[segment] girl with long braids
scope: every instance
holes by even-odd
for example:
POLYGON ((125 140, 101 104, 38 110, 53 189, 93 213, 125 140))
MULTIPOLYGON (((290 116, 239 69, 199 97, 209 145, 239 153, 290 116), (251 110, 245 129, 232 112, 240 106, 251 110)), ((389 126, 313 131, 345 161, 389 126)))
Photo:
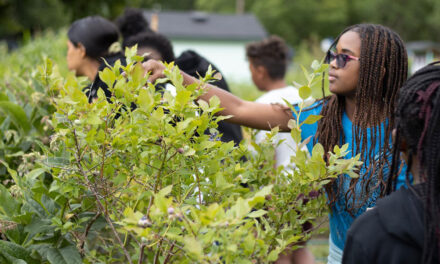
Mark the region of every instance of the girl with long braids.
POLYGON ((414 179, 414 185, 407 189, 403 188, 380 200, 375 208, 367 212, 355 221, 348 233, 347 243, 344 253, 343 263, 352 263, 361 264, 366 263, 389 264, 440 263, 439 255, 440 249, 440 66, 438 62, 423 68, 414 74, 400 89, 395 114, 394 144, 392 174, 389 178, 389 191, 394 190, 398 164, 400 160, 400 154, 406 161, 414 179))
MULTIPOLYGON (((371 24, 359 24, 347 28, 337 38, 326 55, 326 62, 330 64, 329 73, 329 88, 333 95, 321 99, 301 114, 301 121, 311 114, 320 114, 324 117, 316 124, 302 126, 302 138, 315 137, 306 145, 310 151, 315 141, 322 144, 326 152, 331 151, 335 145, 349 144, 351 151, 347 158, 360 154, 364 163, 358 179, 352 179, 346 175, 341 175, 326 186, 326 192, 331 210, 330 217, 330 238, 329 263, 340 263, 342 259, 342 251, 345 245, 346 233, 352 222, 368 208, 374 206, 377 198, 385 195, 386 182, 391 160, 391 131, 394 125, 393 111, 397 92, 407 78, 407 53, 401 38, 392 30, 384 26, 371 24)), ((293 114, 289 109, 280 105, 268 105, 245 101, 208 84, 205 93, 201 98, 207 100, 214 95, 220 98, 222 110, 221 115, 233 115, 228 121, 258 129, 270 129, 279 125, 280 130, 289 131, 287 124, 293 114)), ((164 65, 155 61, 144 62, 144 70, 151 73, 149 80, 153 81, 163 76, 164 65)), ((198 81, 182 72, 185 85, 198 81)), ((398 188, 403 183, 399 181, 398 188)))

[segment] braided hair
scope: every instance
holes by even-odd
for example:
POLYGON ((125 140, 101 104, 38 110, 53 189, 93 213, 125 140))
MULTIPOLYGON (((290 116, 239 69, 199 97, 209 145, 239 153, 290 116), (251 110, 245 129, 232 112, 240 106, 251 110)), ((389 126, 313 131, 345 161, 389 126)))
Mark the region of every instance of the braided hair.
MULTIPOLYGON (((350 31, 357 32, 361 40, 360 63, 360 70, 355 97, 355 110, 353 120, 353 136, 352 149, 353 157, 360 152, 361 160, 370 162, 364 164, 363 174, 359 178, 350 180, 350 188, 345 194, 345 208, 351 213, 365 205, 369 197, 370 192, 374 190, 381 196, 385 195, 387 171, 390 167, 391 145, 389 141, 394 123, 393 111, 395 106, 396 94, 407 78, 407 52, 399 35, 385 26, 372 24, 358 24, 346 28, 336 39, 330 48, 334 48, 343 34, 350 31), (379 157, 373 152, 374 147, 369 148, 367 142, 379 142, 379 157), (361 197, 357 197, 356 190, 357 181, 361 181, 362 188, 361 197), (382 138, 386 138, 384 142, 380 142, 382 138)), ((342 117, 345 106, 345 98, 341 95, 334 94, 323 99, 322 103, 323 107, 321 113, 323 117, 318 123, 318 128, 315 140, 322 144, 327 154, 336 145, 341 145, 344 140, 344 134, 342 124, 342 117)), ((342 188, 344 174, 332 181, 325 188, 329 198, 330 206, 335 203, 342 188)))
POLYGON ((396 117, 395 124, 396 129, 395 142, 393 152, 393 162, 392 169, 387 192, 394 191, 397 174, 397 169, 399 161, 399 149, 404 141, 408 152, 408 164, 409 170, 412 163, 413 158, 417 158, 419 165, 419 175, 424 183, 422 190, 422 198, 424 206, 425 216, 424 236, 423 259, 422 263, 431 263, 436 253, 440 252, 440 164, 439 160, 440 154, 440 65, 436 62, 425 67, 415 73, 405 84, 399 91, 397 106, 395 112, 396 117))

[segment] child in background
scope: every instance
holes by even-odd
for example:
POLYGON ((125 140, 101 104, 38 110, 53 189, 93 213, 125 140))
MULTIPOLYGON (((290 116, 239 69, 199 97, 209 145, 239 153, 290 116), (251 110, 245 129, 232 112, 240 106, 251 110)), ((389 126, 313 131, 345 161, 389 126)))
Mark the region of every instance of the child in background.
MULTIPOLYGON (((259 103, 272 104, 281 104, 285 105, 284 99, 290 103, 295 104, 301 101, 297 89, 287 85, 284 79, 286 73, 288 62, 288 48, 283 39, 277 36, 272 36, 262 41, 248 44, 246 48, 246 53, 249 63, 249 67, 253 82, 259 90, 266 93, 254 101, 259 103)), ((274 142, 275 146, 275 158, 277 167, 282 165, 288 171, 292 170, 292 164, 290 160, 291 156, 295 154, 296 145, 290 134, 281 132, 277 134, 274 142), (278 144, 281 140, 283 143, 278 144)), ((261 131, 256 134, 256 142, 260 144, 266 137, 266 132, 261 131)))
MULTIPOLYGON (((116 22, 123 36, 123 47, 131 47, 137 44, 139 56, 149 52, 148 59, 160 60, 169 63, 174 62, 178 67, 187 73, 196 78, 200 75, 204 75, 210 66, 217 72, 221 72, 218 68, 205 58, 194 51, 190 50, 184 51, 179 57, 175 58, 172 43, 167 37, 159 33, 153 31, 149 28, 149 24, 141 10, 132 8, 125 10, 124 14, 119 17, 116 22)), ((242 131, 239 125, 229 123, 221 120, 218 124, 218 130, 220 133, 220 140, 224 142, 234 141, 236 146, 242 141, 242 131)), ((229 92, 229 87, 224 77, 220 80, 216 80, 213 84, 229 92)), ((166 85, 167 89, 173 93, 176 89, 170 85, 166 85)), ((212 136, 217 138, 217 135, 212 136)))

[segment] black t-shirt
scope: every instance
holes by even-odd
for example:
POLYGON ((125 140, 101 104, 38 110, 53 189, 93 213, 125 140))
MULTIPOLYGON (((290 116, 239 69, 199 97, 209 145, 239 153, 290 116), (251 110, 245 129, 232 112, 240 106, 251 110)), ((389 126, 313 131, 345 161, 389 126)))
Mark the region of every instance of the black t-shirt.
POLYGON ((122 65, 126 65, 126 61, 124 55, 121 53, 117 53, 112 55, 111 55, 104 58, 107 63, 103 62, 100 64, 97 75, 96 75, 95 79, 90 86, 86 88, 86 94, 88 98, 89 102, 90 102, 95 98, 97 97, 97 93, 99 89, 103 90, 107 98, 111 98, 111 93, 108 89, 108 88, 107 84, 102 81, 99 76, 99 73, 107 67, 108 67, 107 64, 113 66, 117 62, 115 61, 120 60, 122 65))
MULTIPOLYGON (((373 263, 378 264, 412 264, 421 263, 422 259, 424 239, 424 207, 416 192, 422 186, 418 185, 415 189, 407 189, 403 188, 378 201, 376 207, 366 212, 357 219, 349 229, 343 255, 343 264, 369 264, 373 263)), ((438 256, 435 255, 433 263, 439 263, 438 256)))

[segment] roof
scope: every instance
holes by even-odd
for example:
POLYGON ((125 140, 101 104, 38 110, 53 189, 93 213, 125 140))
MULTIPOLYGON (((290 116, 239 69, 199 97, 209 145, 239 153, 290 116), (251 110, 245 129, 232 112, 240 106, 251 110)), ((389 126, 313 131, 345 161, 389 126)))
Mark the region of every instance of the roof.
MULTIPOLYGON (((158 13, 158 31, 171 39, 190 39, 223 40, 259 40, 266 37, 267 33, 256 17, 252 14, 219 14, 191 11, 162 11, 158 13)), ((144 13, 150 23, 152 15, 156 12, 147 9, 144 13)))
POLYGON ((440 52, 440 43, 438 43, 430 41, 412 41, 414 42, 410 42, 406 43, 406 46, 407 50, 412 51, 420 51, 433 50, 439 52, 440 52))

